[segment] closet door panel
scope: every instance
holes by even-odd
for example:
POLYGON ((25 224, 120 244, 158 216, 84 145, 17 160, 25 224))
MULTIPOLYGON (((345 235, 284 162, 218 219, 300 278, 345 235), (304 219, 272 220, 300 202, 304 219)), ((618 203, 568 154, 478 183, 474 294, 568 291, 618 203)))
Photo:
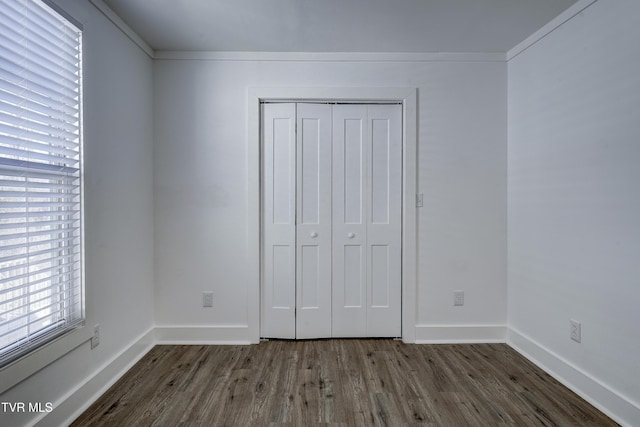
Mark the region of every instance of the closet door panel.
POLYGON ((332 323, 333 337, 353 337, 362 336, 366 333, 367 289, 367 255, 366 204, 367 200, 365 174, 367 162, 367 153, 366 149, 368 136, 366 123, 367 107, 362 105, 335 105, 333 111, 333 271, 332 279, 333 293, 332 297, 333 303, 332 323))
POLYGON ((367 124, 371 135, 368 148, 370 153, 367 177, 367 192, 370 196, 367 208, 368 218, 367 225, 368 295, 366 336, 401 336, 401 241, 402 165, 402 111, 400 105, 370 105, 368 109, 368 119, 367 124))
POLYGON ((296 228, 297 246, 296 333, 296 338, 322 338, 331 336, 331 144, 331 106, 324 104, 297 104, 297 224, 296 228))
POLYGON ((263 211, 262 220, 263 243, 262 248, 262 303, 261 336, 269 338, 295 338, 295 325, 296 233, 295 224, 296 212, 295 193, 296 189, 295 128, 295 104, 263 104, 262 109, 262 146, 263 168, 262 207, 263 211))

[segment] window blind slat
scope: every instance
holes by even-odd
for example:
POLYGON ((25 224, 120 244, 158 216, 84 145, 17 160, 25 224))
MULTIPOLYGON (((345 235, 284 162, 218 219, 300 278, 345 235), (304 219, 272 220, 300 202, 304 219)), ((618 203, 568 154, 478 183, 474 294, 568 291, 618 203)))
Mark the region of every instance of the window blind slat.
POLYGON ((49 261, 58 259, 61 256, 79 256, 80 252, 75 247, 70 249, 64 249, 64 255, 60 255, 58 252, 48 249, 36 252, 31 252, 24 254, 13 255, 9 257, 5 257, 0 260, 0 266, 4 265, 8 265, 7 267, 3 267, 3 269, 13 268, 14 266, 21 265, 29 265, 37 262, 49 260, 49 261), (48 257, 42 257, 48 255, 48 257))
MULTIPOLYGON (((39 237, 50 236, 56 237, 62 241, 68 241, 73 239, 77 236, 74 234, 63 236, 62 235, 68 233, 64 230, 60 230, 59 232, 52 232, 46 233, 38 232, 34 233, 26 237, 30 240, 28 243, 34 246, 41 242, 48 242, 53 239, 43 240, 35 240, 39 237)), ((57 249, 56 247, 50 247, 46 249, 53 251, 57 249)), ((28 254, 25 254, 22 256, 23 260, 27 258, 28 254)), ((7 247, 15 245, 7 244, 7 247)), ((22 238, 18 237, 17 239, 24 239, 24 237, 22 238)), ((27 264, 32 264, 32 262, 27 262, 27 264)), ((24 246, 26 243, 20 243, 24 246)), ((35 263, 40 262, 38 261, 34 261, 35 263)))
POLYGON ((73 73, 78 68, 79 58, 79 47, 68 51, 58 49, 53 40, 47 39, 30 27, 12 22, 11 17, 7 14, 7 10, 0 9, 0 32, 9 39, 13 39, 16 44, 26 49, 27 52, 36 52, 53 62, 62 65, 73 73))
MULTIPOLYGON (((35 111, 40 111, 51 115, 53 121, 64 121, 69 124, 77 126, 79 110, 78 105, 78 100, 74 101, 76 104, 64 105, 51 98, 23 86, 16 84, 9 80, 3 79, 3 75, 12 75, 0 69, 0 91, 7 93, 2 96, 4 100, 8 101, 12 98, 16 100, 16 105, 28 106, 35 111)), ((14 81, 17 76, 13 76, 14 81)))
POLYGON ((24 148, 47 152, 51 154, 48 156, 54 159, 60 158, 60 155, 67 156, 78 156, 78 149, 71 149, 64 147, 60 139, 32 131, 25 130, 15 126, 11 126, 0 123, 0 143, 14 145, 24 148), (6 134, 11 134, 18 135, 18 137, 7 136, 6 134), (56 154, 56 156, 51 155, 56 154))
MULTIPOLYGON (((31 191, 4 191, 0 190, 0 198, 4 197, 9 198, 22 198, 30 200, 37 199, 49 199, 60 200, 64 199, 71 200, 76 199, 79 195, 69 192, 53 192, 31 191)), ((27 201, 26 200, 25 205, 27 205, 31 202, 27 201)))
MULTIPOLYGON (((66 270, 55 274, 49 275, 43 283, 52 282, 48 284, 38 286, 31 284, 17 286, 14 288, 4 290, 0 293, 5 299, 0 304, 0 305, 15 305, 15 302, 25 297, 25 295, 37 294, 55 287, 60 286, 59 279, 63 276, 69 275, 72 271, 72 267, 76 268, 77 261, 72 261, 60 266, 60 268, 64 268, 66 270)), ((6 314, 6 310, 2 312, 6 314)), ((54 292, 58 294, 60 292, 54 292)))
POLYGON ((7 27, 2 19, 2 15, 0 12, 0 44, 12 49, 17 52, 18 47, 23 54, 47 69, 50 69, 53 73, 61 76, 70 81, 77 81, 78 75, 76 74, 78 62, 78 57, 69 57, 65 58, 48 49, 44 49, 41 45, 34 43, 25 38, 25 31, 16 32, 7 27))
POLYGON ((10 159, 5 159, 0 156, 0 176, 5 177, 13 177, 25 179, 29 182, 35 180, 41 182, 63 182, 77 186, 79 186, 79 169, 75 168, 61 168, 54 165, 46 165, 42 166, 41 164, 31 165, 27 162, 10 159))
POLYGON ((73 56, 71 53, 78 50, 79 46, 79 41, 77 37, 73 36, 61 36, 62 31, 50 31, 55 25, 47 29, 36 23, 34 23, 29 14, 24 10, 21 12, 17 7, 8 7, 1 10, 3 17, 2 21, 15 32, 22 34, 31 42, 45 48, 53 53, 64 56, 73 56), (66 43, 62 38, 68 38, 70 43, 66 43), (58 32, 61 34, 52 34, 58 32))
MULTIPOLYGON (((26 36, 24 28, 17 32, 6 27, 4 22, 0 20, 0 48, 7 50, 6 56, 16 56, 20 59, 13 62, 25 64, 35 65, 35 72, 41 72, 45 70, 49 70, 48 76, 60 78, 70 82, 76 82, 80 79, 77 73, 79 61, 79 51, 72 54, 66 53, 60 54, 35 43, 26 36)), ((69 87, 74 90, 78 88, 75 84, 69 87)))
POLYGON ((52 135, 57 145, 77 151, 77 143, 75 141, 80 135, 62 129, 53 127, 40 121, 44 117, 40 117, 36 114, 22 108, 6 104, 0 103, 0 122, 16 124, 17 122, 22 127, 38 131, 42 134, 52 135))
MULTIPOLYGON (((40 1, 36 0, 36 1, 27 2, 30 11, 39 18, 32 20, 51 34, 56 35, 61 38, 62 41, 66 43, 66 49, 65 50, 77 48, 78 44, 79 32, 77 28, 57 13, 55 11, 51 16, 51 9, 40 1), (52 15, 54 19, 51 19, 52 15)), ((35 15, 28 14, 29 18, 35 15)))
MULTIPOLYGON (((21 290, 22 293, 6 301, 6 304, 0 303, 0 310, 2 310, 2 306, 3 304, 7 307, 4 311, 5 313, 9 313, 9 307, 13 306, 18 308, 11 309, 11 312, 15 313, 19 311, 20 307, 19 305, 21 301, 28 297, 32 297, 30 303, 36 303, 40 301, 36 300, 41 297, 36 296, 40 294, 45 294, 49 293, 48 299, 49 297, 50 299, 52 294, 61 293, 58 291, 52 292, 51 287, 44 287, 46 288, 29 291, 30 290, 21 290)), ((70 298, 65 299, 67 300, 61 299, 60 302, 67 302, 70 298)), ((69 296, 73 297, 74 293, 69 296)))
POLYGON ((22 300, 27 300, 29 305, 38 309, 26 314, 19 314, 19 307, 5 311, 8 315, 9 319, 3 322, 4 326, 8 323, 15 322, 21 323, 21 327, 27 327, 31 324, 35 323, 39 323, 48 318, 62 318, 66 311, 65 306, 71 303, 75 295, 66 293, 58 293, 53 289, 56 285, 46 288, 30 291, 23 295, 15 298, 12 302, 16 302, 22 300), (45 319, 37 319, 37 313, 44 311, 49 312, 45 319), (59 298, 52 302, 51 294, 58 294, 59 298), (35 315, 36 320, 27 320, 35 315))
POLYGON ((16 239, 21 239, 32 238, 41 236, 46 235, 51 235, 70 232, 74 230, 71 228, 61 228, 57 229, 53 229, 29 232, 15 233, 0 235, 0 244, 5 241, 16 239))
MULTIPOLYGON (((77 239, 74 235, 70 237, 62 238, 35 242, 29 245, 32 248, 36 248, 44 246, 50 246, 47 249, 50 251, 58 249, 49 245, 58 244, 62 243, 71 244, 77 239)), ((9 250, 18 249, 23 249, 26 245, 7 245, 0 248, 0 252, 5 252, 9 250)))
POLYGON ((45 221, 39 223, 53 224, 48 226, 38 225, 28 225, 27 227, 7 228, 0 228, 5 234, 0 234, 0 242, 4 242, 8 240, 21 238, 36 237, 36 233, 43 233, 37 235, 42 235, 47 233, 52 234, 63 232, 74 231, 79 229, 78 226, 72 227, 68 226, 69 222, 65 217, 67 215, 60 215, 59 221, 45 221))
POLYGON ((65 306, 71 305, 73 298, 77 295, 62 293, 58 293, 54 291, 55 286, 40 290, 29 292, 20 298, 16 298, 16 301, 27 300, 26 304, 34 307, 30 313, 22 314, 16 309, 12 309, 7 312, 9 319, 3 322, 3 326, 12 323, 19 323, 21 327, 27 327, 32 324, 36 323, 40 323, 49 319, 62 320, 67 311, 65 306), (51 295, 47 296, 42 294, 47 292, 51 293, 58 294, 59 298, 52 302, 51 295), (38 314, 44 311, 48 312, 44 318, 38 318, 38 314))
POLYGON ((51 190, 60 191, 73 191, 77 189, 79 185, 68 184, 62 183, 58 183, 40 182, 32 180, 27 181, 21 180, 13 180, 3 179, 0 173, 0 187, 8 188, 21 189, 38 189, 43 188, 51 190))
POLYGON ((35 99, 46 104, 54 106, 58 110, 68 114, 73 115, 77 111, 76 107, 78 103, 78 94, 64 89, 57 86, 46 86, 47 82, 43 82, 42 79, 35 75, 23 72, 21 68, 15 65, 6 63, 8 62, 0 57, 0 79, 7 83, 12 84, 16 89, 14 93, 24 94, 28 93, 30 98, 35 99))
MULTIPOLYGON (((27 298, 31 298, 29 303, 37 303, 40 299, 44 299, 49 298, 52 291, 50 287, 46 287, 44 288, 30 291, 26 294, 21 294, 12 298, 7 300, 0 303, 0 310, 8 314, 9 308, 2 309, 3 306, 8 307, 18 305, 15 303, 27 298), (45 294, 45 296, 37 296, 41 294, 45 294)), ((61 300, 61 302, 65 302, 65 300, 61 300)))
MULTIPOLYGON (((0 145, 0 156, 23 157, 29 158, 29 160, 18 159, 14 158, 4 158, 0 165, 4 163, 18 167, 40 169, 56 171, 64 169, 69 172, 78 170, 78 164, 81 160, 67 157, 54 157, 47 154, 39 153, 32 151, 22 150, 0 145), (34 159, 41 160, 43 162, 35 162, 34 159)), ((8 143, 3 135, 0 135, 0 143, 8 143)))
MULTIPOLYGON (((31 282, 31 283, 15 287, 15 291, 25 290, 30 287, 34 288, 41 287, 50 287, 53 285, 45 283, 51 282, 52 278, 47 276, 46 278, 40 279, 36 281, 31 282)), ((57 275, 53 277, 61 276, 65 275, 71 277, 71 276, 76 277, 80 270, 80 267, 76 267, 72 269, 61 275, 57 275)), ((76 292, 76 288, 68 288, 73 290, 73 292, 76 292)), ((55 284, 55 286, 59 286, 59 284, 55 284)), ((80 292, 79 288, 77 292, 80 292)), ((8 294, 5 291, 4 294, 8 294)))
MULTIPOLYGON (((0 223, 0 230, 18 229, 37 228, 64 225, 68 226, 69 222, 66 220, 57 220, 55 221, 39 221, 12 223, 0 223)), ((77 229, 77 227, 72 227, 72 229, 77 229)))
POLYGON ((55 76, 50 73, 43 75, 38 73, 36 70, 25 66, 26 59, 20 63, 12 62, 5 54, 0 57, 0 65, 3 71, 2 75, 4 80, 10 81, 20 87, 32 89, 34 91, 48 96, 52 99, 61 102, 65 105, 73 105, 76 101, 78 93, 72 89, 67 88, 65 84, 55 80, 55 76))
MULTIPOLYGON (((30 100, 34 101, 49 108, 54 114, 56 118, 61 117, 73 123, 73 118, 77 122, 78 104, 78 97, 76 93, 71 94, 59 92, 53 87, 47 88, 34 81, 13 72, 2 67, 0 70, 0 89, 6 92, 17 95, 17 99, 30 100)), ((0 67, 2 61, 0 57, 0 67)))
MULTIPOLYGON (((76 205, 76 202, 68 201, 62 201, 58 202, 3 202, 3 208, 23 208, 27 209, 40 208, 65 207, 71 207, 76 205)), ((53 210, 52 213, 53 216, 53 210)))
POLYGON ((31 266, 38 265, 49 262, 56 262, 63 259, 71 258, 75 257, 80 253, 66 253, 67 251, 63 249, 64 254, 60 255, 53 256, 54 252, 49 253, 50 256, 45 258, 39 259, 32 261, 28 259, 32 257, 24 256, 18 260, 23 262, 19 263, 11 263, 11 265, 0 269, 0 272, 6 272, 17 269, 22 268, 27 268, 31 266))
MULTIPOLYGON (((19 275, 11 277, 0 279, 0 284, 6 284, 14 282, 18 280, 40 275, 54 271, 61 267, 56 266, 37 271, 26 273, 19 275)), ((52 280, 49 275, 46 280, 52 280)), ((32 286, 35 282, 30 281, 32 286)), ((36 281, 40 279, 35 279, 36 281)))
POLYGON ((8 83, 0 80, 0 105, 8 104, 19 108, 23 111, 30 113, 37 114, 38 120, 53 127, 64 129, 75 134, 79 129, 77 115, 70 115, 38 102, 16 95, 6 87, 13 86, 8 83))
POLYGON ((15 122, 15 118, 19 117, 24 127, 30 128, 48 134, 55 136, 61 139, 61 144, 69 148, 73 148, 77 147, 76 141, 80 135, 76 128, 67 129, 63 122, 58 120, 52 119, 51 116, 25 108, 25 106, 18 106, 5 103, 0 101, 0 112, 3 116, 1 120, 7 123, 11 123, 15 122))
POLYGON ((33 30, 36 34, 40 34, 42 38, 49 39, 53 46, 57 46, 61 51, 66 52, 75 48, 76 44, 75 40, 66 33, 66 31, 61 31, 63 23, 56 19, 47 19, 37 13, 37 11, 41 10, 42 6, 33 1, 23 2, 5 2, 8 7, 5 10, 6 15, 10 17, 12 22, 19 23, 25 27, 33 30), (27 9, 23 6, 32 6, 27 9))
MULTIPOLYGON (((0 338, 11 334, 13 329, 29 328, 33 325, 37 325, 48 322, 55 323, 51 320, 59 321, 64 317, 61 315, 67 312, 66 307, 65 309, 61 309, 56 306, 60 305, 64 305, 65 301, 63 299, 62 301, 53 303, 33 310, 28 314, 13 318, 7 322, 3 322, 3 326, 8 326, 12 324, 19 324, 12 328, 8 327, 9 331, 0 334, 0 338), (36 317, 33 321, 28 319, 35 316, 44 312, 43 318, 36 317)), ((38 302, 34 302, 35 305, 38 302)))
POLYGON ((0 150, 5 149, 18 150, 14 155, 22 155, 17 152, 23 152, 22 156, 27 157, 34 158, 34 151, 39 157, 39 159, 47 160, 53 163, 61 163, 58 161, 64 159, 79 162, 76 158, 79 154, 78 149, 74 149, 66 148, 59 143, 57 138, 52 137, 34 132, 26 131, 0 123, 0 145, 0 150), (5 135, 11 133, 11 129, 17 129, 12 133, 18 137, 5 135))
MULTIPOLYGON (((36 251, 31 251, 26 254, 19 254, 8 256, 0 257, 0 264, 3 264, 7 262, 18 260, 24 258, 30 259, 31 258, 35 258, 45 254, 53 252, 49 249, 44 250, 36 251)), ((68 250, 78 251, 72 253, 76 254, 80 254, 79 248, 72 248, 68 250)))
MULTIPOLYGON (((50 211, 31 211, 28 216, 30 219, 41 218, 56 218, 60 215, 50 211)), ((0 219, 9 219, 23 218, 26 216, 24 212, 0 212, 0 219)), ((66 215, 78 215, 81 211, 75 207, 73 210, 66 210, 66 215)), ((0 247, 0 252, 2 249, 0 247)))
MULTIPOLYGON (((4 321, 2 327, 12 323, 19 323, 19 327, 28 327, 36 323, 41 323, 48 320, 61 318, 66 311, 65 305, 71 298, 60 299, 55 302, 48 304, 51 300, 52 289, 45 289, 36 292, 32 292, 27 296, 23 296, 14 300, 14 302, 19 302, 22 300, 27 300, 29 305, 33 307, 37 307, 37 311, 33 311, 28 314, 16 316, 5 322, 4 321), (29 318, 39 313, 46 312, 46 317, 29 321, 29 318)), ((15 308, 7 312, 10 315, 19 311, 19 308, 15 308)), ((7 335, 12 332, 8 332, 4 335, 7 335)))
MULTIPOLYGON (((33 284, 25 285, 16 285, 14 289, 6 289, 2 291, 1 295, 5 296, 21 292, 31 293, 52 287, 59 286, 60 284, 59 278, 63 276, 68 276, 76 266, 77 262, 70 262, 59 267, 52 268, 53 272, 57 269, 65 269, 57 273, 51 274, 46 277, 41 279, 43 283, 49 283, 38 286, 33 284)), ((14 301, 20 298, 14 296, 10 299, 14 301)), ((42 275, 48 272, 47 271, 43 271, 42 275)))
POLYGON ((21 52, 20 49, 13 49, 10 41, 3 37, 0 37, 0 55, 9 62, 17 65, 16 69, 22 69, 22 73, 36 76, 54 87, 61 86, 74 93, 77 89, 78 76, 64 76, 45 66, 46 61, 40 58, 36 55, 30 52, 21 52))
POLYGON ((5 138, 4 135, 0 135, 0 156, 6 155, 1 162, 0 160, 0 165, 11 166, 25 170, 33 169, 49 171, 53 173, 65 171, 67 174, 74 173, 79 170, 78 166, 80 161, 79 157, 79 153, 76 153, 76 158, 55 154, 53 155, 32 150, 11 147, 7 146, 10 142, 14 142, 12 138, 5 138))

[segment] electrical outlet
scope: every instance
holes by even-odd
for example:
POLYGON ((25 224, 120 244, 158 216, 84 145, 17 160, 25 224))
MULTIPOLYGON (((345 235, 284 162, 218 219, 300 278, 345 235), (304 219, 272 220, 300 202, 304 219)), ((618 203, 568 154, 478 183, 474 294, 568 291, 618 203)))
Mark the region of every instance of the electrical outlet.
POLYGON ((454 291, 454 306, 463 306, 464 304, 464 291, 457 290, 459 291, 454 291))
POLYGON ((423 193, 417 193, 416 196, 416 207, 423 207, 423 193))
POLYGON ((578 342, 579 344, 581 341, 581 323, 575 320, 571 319, 570 320, 570 338, 574 341, 578 342))
POLYGON ((93 336, 91 339, 91 349, 93 349, 97 347, 100 343, 100 333, 99 326, 97 323, 94 327, 94 331, 93 336))
POLYGON ((207 292, 203 292, 202 295, 202 306, 205 307, 213 307, 213 292, 209 291, 207 292))

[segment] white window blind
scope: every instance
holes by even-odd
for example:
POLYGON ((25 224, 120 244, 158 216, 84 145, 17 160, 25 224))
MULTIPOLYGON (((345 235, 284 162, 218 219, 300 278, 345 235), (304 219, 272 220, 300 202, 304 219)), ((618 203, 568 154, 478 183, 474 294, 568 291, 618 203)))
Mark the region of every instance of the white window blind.
POLYGON ((47 5, 37 0, 0 0, 0 366, 6 364, 83 323, 84 313, 82 273, 81 104, 81 30, 47 5))

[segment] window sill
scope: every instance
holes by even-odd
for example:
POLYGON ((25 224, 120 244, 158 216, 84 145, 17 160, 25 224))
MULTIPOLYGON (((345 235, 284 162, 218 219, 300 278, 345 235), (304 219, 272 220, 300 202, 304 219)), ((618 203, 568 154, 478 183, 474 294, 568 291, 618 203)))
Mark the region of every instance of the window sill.
POLYGON ((28 354, 1 368, 0 369, 0 394, 16 385, 87 341, 91 339, 92 335, 92 331, 87 327, 86 323, 42 346, 28 354))

